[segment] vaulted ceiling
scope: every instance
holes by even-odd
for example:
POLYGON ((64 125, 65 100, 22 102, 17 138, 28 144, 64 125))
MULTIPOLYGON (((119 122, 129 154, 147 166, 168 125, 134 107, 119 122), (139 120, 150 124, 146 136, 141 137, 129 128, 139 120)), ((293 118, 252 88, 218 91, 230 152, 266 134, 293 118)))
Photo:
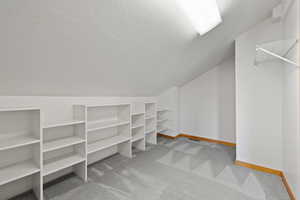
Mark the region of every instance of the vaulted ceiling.
POLYGON ((211 68, 226 58, 234 54, 234 39, 241 33, 270 15, 272 7, 279 3, 279 0, 218 0, 223 19, 223 23, 207 34, 203 36, 198 35, 189 20, 177 5, 175 0, 50 0, 46 1, 34 0, 0 0, 0 23, 1 27, 0 42, 0 95, 30 95, 95 96, 147 96, 156 95, 165 89, 175 85, 180 86, 211 68))

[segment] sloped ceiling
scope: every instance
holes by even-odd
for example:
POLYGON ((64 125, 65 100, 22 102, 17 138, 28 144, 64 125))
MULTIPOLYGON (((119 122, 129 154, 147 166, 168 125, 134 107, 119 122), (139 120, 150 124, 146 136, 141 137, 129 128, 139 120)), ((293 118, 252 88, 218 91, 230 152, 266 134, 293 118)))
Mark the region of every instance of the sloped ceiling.
POLYGON ((233 54, 234 50, 233 40, 241 33, 268 16, 273 8, 280 0, 217 0, 222 13, 223 23, 214 30, 203 36, 198 35, 188 19, 176 4, 176 0, 45 0, 0 0, 0 70, 0 95, 36 95, 89 96, 148 96, 155 95, 172 86, 181 85, 194 78, 233 54))

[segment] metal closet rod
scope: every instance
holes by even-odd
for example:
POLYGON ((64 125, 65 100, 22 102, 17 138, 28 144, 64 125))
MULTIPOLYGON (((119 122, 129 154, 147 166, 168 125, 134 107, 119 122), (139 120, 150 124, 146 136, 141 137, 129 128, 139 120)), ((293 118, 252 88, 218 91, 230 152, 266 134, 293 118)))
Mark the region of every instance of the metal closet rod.
MULTIPOLYGON (((257 48, 256 46, 256 51, 261 51, 265 53, 275 57, 288 63, 293 65, 297 67, 300 67, 297 63, 286 58, 270 51, 258 46, 257 48)), ((297 39, 296 44, 298 41, 297 39)))

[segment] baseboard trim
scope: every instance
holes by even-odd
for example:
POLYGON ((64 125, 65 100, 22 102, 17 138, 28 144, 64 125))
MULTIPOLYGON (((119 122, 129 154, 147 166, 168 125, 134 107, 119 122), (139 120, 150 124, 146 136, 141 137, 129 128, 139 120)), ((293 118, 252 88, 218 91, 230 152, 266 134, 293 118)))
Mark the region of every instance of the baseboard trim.
POLYGON ((235 163, 236 165, 249 168, 255 170, 271 174, 278 175, 276 176, 281 176, 282 178, 282 171, 278 170, 265 167, 249 163, 241 161, 236 160, 235 163))
POLYGON ((191 139, 200 141, 204 141, 214 143, 220 144, 232 147, 236 147, 236 144, 234 143, 224 141, 212 139, 203 137, 196 136, 192 136, 187 134, 179 134, 178 137, 185 137, 191 139))
MULTIPOLYGON (((289 184, 285 175, 282 171, 265 167, 249 163, 241 161, 236 160, 235 163, 236 165, 249 168, 255 170, 267 173, 276 175, 281 177, 284 185, 288 193, 291 200, 296 200, 296 197, 292 190, 292 189, 289 184)), ((183 137, 195 140, 204 141, 221 144, 232 147, 235 147, 236 145, 237 144, 218 140, 216 140, 202 137, 187 135, 189 134, 180 134, 176 136, 171 136, 158 133, 159 136, 164 137, 170 139, 174 139, 178 138, 183 137)))
POLYGON ((282 180, 285 187, 288 193, 291 200, 296 200, 296 197, 292 190, 292 188, 290 186, 284 173, 282 173, 282 180))
POLYGON ((183 133, 176 136, 170 136, 159 133, 158 134, 158 135, 169 139, 174 139, 182 137, 188 138, 193 140, 204 141, 214 143, 220 144, 232 147, 236 147, 236 144, 234 143, 223 141, 213 139, 202 137, 194 136, 186 134, 183 134, 183 133))
POLYGON ((159 133, 157 133, 157 135, 165 138, 171 139, 175 139, 178 137, 176 136, 171 136, 159 133))

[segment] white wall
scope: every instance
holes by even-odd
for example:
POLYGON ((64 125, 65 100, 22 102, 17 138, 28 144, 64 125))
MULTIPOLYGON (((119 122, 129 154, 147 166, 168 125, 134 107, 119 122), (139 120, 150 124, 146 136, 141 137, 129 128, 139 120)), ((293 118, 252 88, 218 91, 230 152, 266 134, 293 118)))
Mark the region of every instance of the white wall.
POLYGON ((197 78, 180 87, 180 131, 186 134, 231 142, 235 143, 235 91, 234 68, 234 57, 225 61, 211 70, 201 75, 197 78))
POLYGON ((282 80, 282 65, 277 61, 261 63, 258 67, 254 65, 255 57, 255 45, 274 40, 281 39, 282 28, 280 23, 273 23, 268 19, 242 35, 236 39, 236 113, 237 155, 237 160, 259 165, 275 169, 282 170, 282 80))
MULTIPOLYGON (((298 198, 300 198, 300 186, 299 179, 300 159, 299 148, 300 144, 299 127, 299 94, 300 90, 299 83, 299 68, 297 68, 288 64, 284 64, 284 72, 283 76, 284 80, 283 85, 283 170, 294 193, 296 193, 298 198)), ((284 27, 283 36, 284 39, 299 38, 299 22, 300 24, 299 15, 299 0, 293 0, 290 9, 288 10, 287 15, 283 23, 284 27)), ((287 56, 293 60, 299 60, 299 50, 298 46, 287 56)))
POLYGON ((164 123, 166 123, 165 125, 170 129, 162 134, 165 134, 171 136, 175 136, 179 134, 179 88, 177 87, 172 87, 160 94, 157 99, 158 107, 162 108, 166 108, 170 110, 170 111, 164 114, 164 115, 170 120, 164 123))
POLYGON ((151 101, 156 101, 156 97, 58 97, 36 96, 0 96, 0 107, 20 107, 29 106, 40 107, 42 110, 44 118, 44 123, 53 123, 66 120, 71 120, 73 116, 73 104, 103 104, 126 103, 140 102, 151 101))

